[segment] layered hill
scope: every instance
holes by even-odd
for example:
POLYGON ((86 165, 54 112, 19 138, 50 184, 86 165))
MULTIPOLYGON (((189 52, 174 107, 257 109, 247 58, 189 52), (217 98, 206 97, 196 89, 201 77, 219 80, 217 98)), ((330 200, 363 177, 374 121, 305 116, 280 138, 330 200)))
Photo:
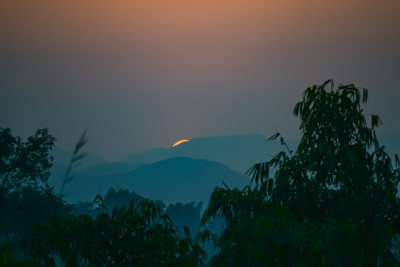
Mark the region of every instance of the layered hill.
MULTIPOLYGON (((250 183, 248 179, 224 165, 220 163, 207 160, 201 160, 184 157, 177 157, 145 165, 127 173, 107 175, 90 175, 78 172, 74 174, 74 178, 66 187, 64 192, 66 200, 73 202, 80 201, 92 201, 96 194, 105 194, 110 188, 119 189, 119 188, 131 190, 144 197, 162 201, 167 204, 177 202, 198 202, 202 201, 207 202, 214 188, 218 186, 224 186, 223 183, 232 188, 241 188, 250 183)), ((51 181, 55 188, 59 185, 62 178, 62 170, 58 170, 58 176, 53 176, 51 181)))
MULTIPOLYGON (((188 157, 196 159, 205 159, 222 163, 230 167, 231 169, 243 174, 246 171, 257 162, 265 161, 271 159, 276 153, 285 148, 277 141, 268 141, 267 137, 260 135, 233 135, 231 136, 219 136, 195 138, 178 146, 169 148, 157 148, 141 153, 132 154, 125 159, 124 162, 131 163, 151 163, 169 158, 180 157, 188 157)), ((296 142, 288 142, 290 148, 295 150, 296 142)))

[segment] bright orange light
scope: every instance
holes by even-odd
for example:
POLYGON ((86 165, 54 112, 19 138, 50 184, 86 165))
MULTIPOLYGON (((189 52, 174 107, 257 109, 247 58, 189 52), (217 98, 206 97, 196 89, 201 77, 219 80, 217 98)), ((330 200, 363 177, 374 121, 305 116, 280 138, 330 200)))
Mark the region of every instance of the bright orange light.
POLYGON ((178 141, 171 146, 174 147, 175 147, 181 144, 182 143, 190 141, 191 140, 185 140, 187 139, 178 141))

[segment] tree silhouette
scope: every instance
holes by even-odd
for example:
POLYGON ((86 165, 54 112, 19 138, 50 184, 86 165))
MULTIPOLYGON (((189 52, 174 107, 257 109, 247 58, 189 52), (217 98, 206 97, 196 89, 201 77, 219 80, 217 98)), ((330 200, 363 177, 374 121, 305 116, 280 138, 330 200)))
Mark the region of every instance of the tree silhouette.
POLYGON ((6 242, 0 245, 4 247, 4 253, 0 255, 0 265, 13 266, 12 259, 16 253, 20 258, 26 257, 25 252, 20 249, 20 245, 28 241, 32 234, 32 224, 39 222, 44 223, 49 222, 52 217, 67 211, 61 199, 54 195, 52 188, 48 186, 47 181, 50 175, 50 168, 52 165, 52 158, 50 153, 56 139, 49 134, 47 129, 40 129, 32 136, 28 137, 26 141, 19 137, 13 135, 10 129, 0 127, 0 242, 6 242))
POLYGON ((32 246, 32 260, 35 264, 44 265, 54 265, 55 255, 59 257, 62 263, 68 266, 198 266, 203 264, 206 256, 196 240, 192 236, 186 227, 184 237, 179 237, 176 227, 172 223, 167 215, 162 213, 159 206, 155 202, 145 199, 138 202, 134 202, 114 209, 111 216, 105 213, 101 213, 94 218, 88 215, 57 217, 50 226, 36 225, 36 237, 32 246))
POLYGON ((0 127, 0 192, 5 195, 9 190, 14 191, 27 186, 36 187, 45 186, 50 174, 49 170, 52 165, 52 161, 53 159, 49 153, 53 147, 55 140, 55 138, 48 134, 48 129, 40 129, 36 131, 35 135, 28 137, 27 141, 23 142, 22 138, 13 136, 10 129, 0 127))
MULTIPOLYGON (((222 215, 226 223, 225 229, 216 244, 220 249, 220 253, 213 258, 212 263, 219 266, 243 266, 288 265, 343 266, 392 266, 398 264, 392 252, 399 234, 399 201, 396 195, 400 176, 398 156, 390 157, 379 143, 374 130, 382 123, 377 115, 364 115, 362 105, 367 102, 368 94, 366 89, 361 90, 352 85, 339 85, 336 89, 331 79, 320 85, 316 85, 305 90, 303 98, 294 108, 294 114, 300 118, 302 137, 299 145, 294 153, 282 151, 269 161, 254 165, 248 172, 254 183, 253 187, 247 186, 243 191, 217 188, 213 193, 203 219, 203 224, 216 215, 222 215)), ((286 143, 278 132, 271 139, 279 138, 282 143, 286 143)))

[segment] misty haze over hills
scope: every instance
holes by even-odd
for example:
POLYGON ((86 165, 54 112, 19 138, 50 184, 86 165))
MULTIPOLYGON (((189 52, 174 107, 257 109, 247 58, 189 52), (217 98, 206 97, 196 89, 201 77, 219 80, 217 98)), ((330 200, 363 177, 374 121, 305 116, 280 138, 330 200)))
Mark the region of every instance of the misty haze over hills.
MULTIPOLYGON (((243 174, 254 164, 258 162, 268 160, 276 153, 284 148, 278 141, 273 142, 269 141, 267 137, 260 135, 234 135, 230 136, 219 136, 195 138, 176 147, 172 147, 167 149, 163 148, 157 148, 141 153, 134 154, 127 157, 124 161, 134 163, 149 163, 169 158, 182 156, 197 159, 205 159, 218 162, 225 164, 235 171, 243 174)), ((289 148, 294 149, 296 144, 295 142, 288 142, 289 148)))
MULTIPOLYGON (((203 202, 207 201, 214 188, 218 186, 223 186, 223 182, 232 188, 242 188, 249 182, 247 178, 231 170, 225 165, 212 161, 192 159, 184 157, 178 157, 142 166, 130 172, 120 174, 98 175, 86 175, 79 172, 75 172, 75 177, 70 184, 67 185, 64 192, 66 200, 73 202, 80 201, 92 201, 97 194, 104 194, 111 188, 119 189, 121 188, 130 190, 144 197, 162 201, 167 204, 178 202, 203 202)), ((64 170, 55 168, 55 172, 50 182, 55 188, 59 188, 64 170)))
MULTIPOLYGON (((200 201, 207 201, 213 189, 217 186, 223 186, 223 182, 232 187, 242 187, 249 184, 249 178, 244 176, 245 171, 249 169, 255 163, 268 160, 278 152, 287 149, 280 144, 279 140, 269 141, 267 137, 260 135, 236 135, 232 136, 199 137, 173 148, 156 148, 145 152, 133 154, 127 157, 121 162, 107 162, 98 155, 90 153, 82 160, 82 165, 74 171, 74 180, 65 187, 65 199, 72 202, 81 201, 91 201, 96 194, 105 194, 109 188, 121 188, 133 191, 145 197, 160 200, 166 203, 200 201)), ((57 193, 72 153, 56 147, 54 151, 55 162, 53 168, 53 173, 49 183, 54 186, 57 193)), ((378 137, 382 144, 386 145, 391 153, 400 153, 400 137, 384 133, 379 133, 378 137)), ((287 141, 289 148, 294 151, 297 145, 296 141, 287 141)))

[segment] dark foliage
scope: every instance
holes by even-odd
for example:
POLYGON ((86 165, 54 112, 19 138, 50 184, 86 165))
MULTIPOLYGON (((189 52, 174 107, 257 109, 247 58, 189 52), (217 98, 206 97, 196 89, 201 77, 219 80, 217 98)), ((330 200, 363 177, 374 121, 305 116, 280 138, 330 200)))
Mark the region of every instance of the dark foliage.
MULTIPOLYGON (((396 195, 400 177, 398 156, 390 157, 376 139, 375 129, 381 122, 378 116, 371 114, 369 123, 360 106, 367 101, 367 90, 363 89, 362 93, 353 85, 341 85, 336 89, 330 80, 321 85, 307 88, 302 101, 295 105, 294 114, 301 118, 302 139, 296 151, 280 152, 269 161, 257 164, 249 170, 255 186, 248 186, 243 191, 217 188, 213 193, 208 207, 203 218, 203 224, 218 214, 225 218, 226 226, 216 245, 221 251, 211 260, 214 266, 264 266, 268 265, 331 266, 394 266, 399 264, 392 252, 399 235, 399 201, 396 195)), ((278 132, 271 139, 279 138, 285 146, 285 141, 278 132)))
MULTIPOLYGON (((366 89, 361 90, 352 85, 339 85, 336 89, 330 80, 321 85, 307 88, 302 99, 294 108, 294 114, 301 119, 302 140, 296 150, 292 152, 279 132, 269 139, 278 139, 288 152, 282 151, 269 161, 256 164, 248 171, 253 183, 243 189, 215 188, 201 222, 203 229, 194 239, 191 233, 198 233, 201 205, 177 203, 164 209, 163 204, 148 200, 126 190, 110 190, 105 197, 97 196, 94 201, 75 208, 75 215, 69 213, 60 196, 56 196, 47 184, 52 159, 49 153, 56 140, 45 130, 39 130, 25 141, 13 136, 10 129, 0 128, 0 265, 11 266, 197 266, 205 264, 206 254, 199 244, 206 241, 214 243, 217 249, 210 262, 210 266, 399 266, 400 208, 397 189, 400 179, 399 156, 387 154, 376 137, 375 129, 382 123, 377 115, 364 115, 362 107, 369 97, 366 89), (222 220, 224 227, 219 236, 206 229, 218 228, 222 220)), ((86 142, 85 132, 76 146, 63 183, 63 188, 73 179, 72 171, 84 156, 80 151, 86 142)))
POLYGON ((114 209, 112 215, 101 213, 95 218, 88 215, 58 217, 49 227, 37 226, 36 231, 37 235, 32 247, 32 260, 38 264, 54 266, 54 259, 58 259, 67 266, 197 266, 202 265, 206 255, 192 236, 186 227, 184 237, 178 237, 177 230, 168 217, 162 213, 159 206, 154 202, 147 200, 143 200, 138 203, 131 202, 129 205, 114 209))
MULTIPOLYGON (((120 189, 117 191, 111 187, 103 199, 104 209, 101 211, 110 215, 114 209, 120 207, 124 205, 128 205, 132 202, 140 202, 144 198, 134 192, 129 192, 129 190, 120 189)), ((75 215, 87 214, 93 216, 99 214, 95 210, 96 203, 92 201, 93 202, 79 202, 71 206, 71 213, 75 215)), ((162 210, 164 208, 164 204, 161 202, 157 202, 162 210)))
POLYGON ((53 146, 55 141, 55 138, 48 134, 47 129, 41 129, 36 131, 35 135, 28 137, 27 141, 24 142, 20 137, 13 136, 11 130, 8 128, 0 128, 0 193, 5 194, 11 191, 19 189, 27 186, 36 187, 45 186, 50 174, 49 170, 52 164, 52 158, 49 153, 53 146))
POLYGON ((38 130, 33 136, 28 137, 24 142, 22 138, 13 136, 10 129, 0 128, 0 242, 3 242, 2 247, 3 253, 1 257, 0 264, 11 265, 18 263, 13 261, 14 257, 22 258, 26 258, 26 249, 32 234, 32 225, 37 222, 46 223, 50 222, 52 217, 62 214, 67 211, 64 204, 53 192, 47 183, 50 173, 49 169, 52 165, 52 158, 49 153, 53 147, 55 140, 50 134, 49 136, 47 129, 38 130))
POLYGON ((66 212, 66 208, 63 203, 58 197, 54 195, 53 191, 49 188, 39 191, 29 187, 26 187, 18 191, 10 192, 5 198, 4 195, 0 201, 0 233, 6 237, 6 239, 20 241, 24 239, 28 239, 32 234, 32 224, 39 222, 46 223, 50 221, 53 216, 66 212))

